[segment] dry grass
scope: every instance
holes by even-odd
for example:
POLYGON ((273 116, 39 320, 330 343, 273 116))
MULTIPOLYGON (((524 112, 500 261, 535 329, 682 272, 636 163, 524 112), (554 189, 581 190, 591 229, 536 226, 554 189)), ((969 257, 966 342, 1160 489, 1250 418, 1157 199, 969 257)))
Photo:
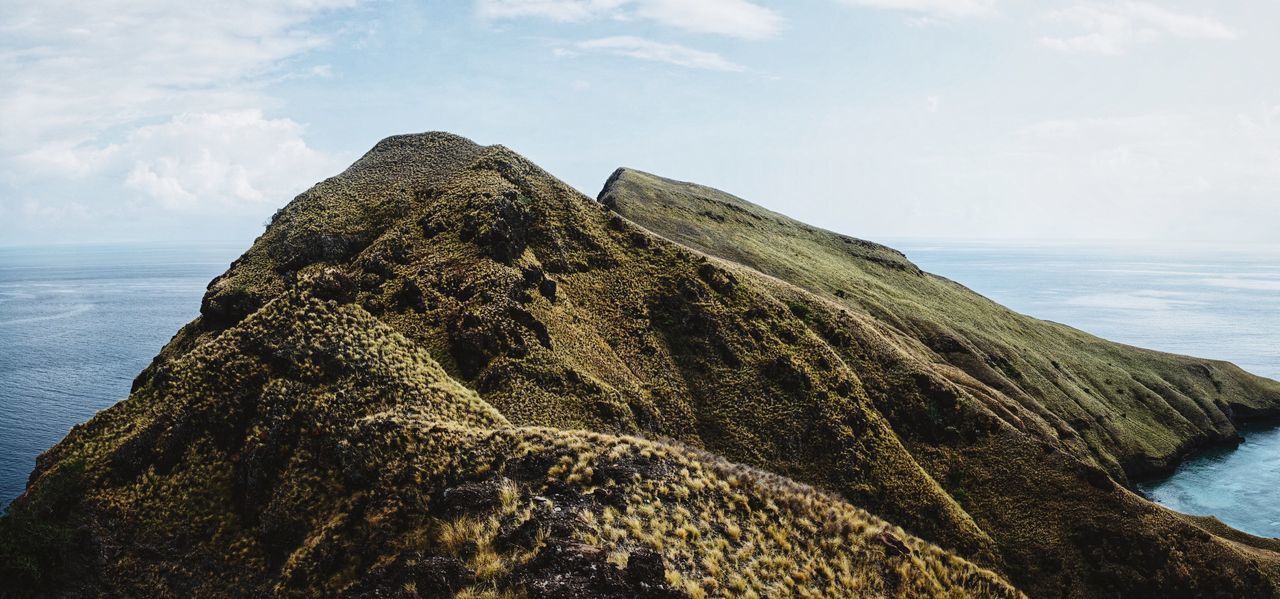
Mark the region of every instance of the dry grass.
POLYGON ((544 559, 545 552, 569 548, 594 568, 582 587, 591 591, 601 578, 623 585, 639 551, 659 556, 647 582, 692 597, 792 594, 802 596, 1016 596, 1004 581, 824 492, 685 447, 632 437, 540 427, 516 427, 447 375, 410 343, 355 305, 323 300, 310 291, 287 294, 182 359, 144 389, 75 432, 48 460, 86 464, 88 514, 131 520, 131 530, 102 530, 94 541, 120 547, 113 563, 99 564, 101 592, 145 593, 164 571, 167 592, 206 594, 249 592, 332 594, 378 591, 431 596, 415 563, 448 564, 459 572, 445 584, 461 597, 518 597, 535 584, 580 572, 572 559, 544 559), (182 560, 163 559, 149 547, 186 547, 182 560), (192 563, 203 564, 200 572, 172 575, 192 563))

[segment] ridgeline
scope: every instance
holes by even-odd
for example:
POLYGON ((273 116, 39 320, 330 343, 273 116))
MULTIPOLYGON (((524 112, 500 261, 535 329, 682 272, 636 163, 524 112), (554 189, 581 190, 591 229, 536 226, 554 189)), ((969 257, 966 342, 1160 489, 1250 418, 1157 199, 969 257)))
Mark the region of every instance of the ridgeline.
POLYGON ((434 133, 387 138, 344 172, 309 189, 280 211, 252 247, 208 287, 198 318, 182 329, 135 381, 131 396, 79 427, 40 458, 27 490, 0 522, 0 585, 19 595, 308 595, 436 597, 981 596, 1031 596, 1274 596, 1280 583, 1280 558, 1272 542, 1169 511, 1133 493, 1131 480, 1168 470, 1195 449, 1234 441, 1239 423, 1280 411, 1280 385, 1223 363, 1136 349, 1012 312, 950 281, 923 272, 893 249, 811 227, 712 189, 620 168, 594 202, 503 146, 482 147, 455 135, 434 133))

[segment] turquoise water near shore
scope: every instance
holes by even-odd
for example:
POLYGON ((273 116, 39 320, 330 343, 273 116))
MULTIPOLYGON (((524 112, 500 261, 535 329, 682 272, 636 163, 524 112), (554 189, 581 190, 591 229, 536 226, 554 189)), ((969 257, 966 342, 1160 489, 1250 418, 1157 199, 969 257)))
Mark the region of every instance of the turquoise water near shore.
POLYGON ((1216 449, 1197 456, 1184 464, 1170 477, 1142 485, 1143 490, 1156 501, 1185 513, 1215 516, 1234 527, 1258 536, 1280 538, 1280 446, 1280 428, 1246 428, 1241 432, 1246 441, 1236 449, 1224 448, 1216 449))
MULTIPOLYGON (((0 506, 21 494, 37 455, 62 438, 71 427, 127 396, 132 379, 181 326, 196 316, 205 286, 242 251, 243 245, 117 245, 0 249, 0 506)), ((1229 360, 1257 374, 1280 379, 1280 248, 1241 248, 1069 245, 997 244, 902 240, 890 242, 926 270, 946 276, 1020 312, 1074 326, 1109 339, 1165 351, 1229 360)), ((1143 486, 1155 500, 1187 513, 1211 514, 1249 533, 1280 536, 1280 431, 1248 431, 1248 441, 1237 451, 1217 451, 1192 459, 1168 479, 1143 486)))
MULTIPOLYGON (((894 244, 927 271, 942 274, 1020 312, 1073 326, 1112 340, 1170 352, 1228 360, 1256 374, 1280 379, 1280 247, 1231 248, 1196 246, 1163 247, 1141 246, 1058 246, 924 243, 907 241, 894 244)), ((1170 477, 1141 484, 1141 489, 1158 502, 1184 513, 1215 516, 1238 529, 1260 536, 1280 537, 1280 428, 1243 430, 1246 442, 1237 449, 1216 449, 1189 459, 1170 477)))

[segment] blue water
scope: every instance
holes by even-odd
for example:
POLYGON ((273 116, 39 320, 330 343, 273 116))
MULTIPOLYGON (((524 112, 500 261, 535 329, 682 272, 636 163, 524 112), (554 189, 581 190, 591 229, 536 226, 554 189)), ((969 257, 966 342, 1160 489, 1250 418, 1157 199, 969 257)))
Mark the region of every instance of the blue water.
POLYGON ((225 269, 243 247, 203 246, 133 246, 0 248, 0 505, 5 505, 22 492, 37 455, 61 439, 72 427, 127 396, 132 380, 182 325, 196 317, 206 283, 225 269))
MULTIPOLYGON (((1112 246, 1108 247, 941 244, 907 242, 894 244, 925 270, 942 274, 1020 312, 1074 326, 1116 341, 1172 352, 1228 360, 1256 374, 1280 379, 1280 247, 1239 248, 1112 246)), ((1244 431, 1247 441, 1236 450, 1219 450, 1191 459, 1167 479, 1143 484, 1142 489, 1156 501, 1184 513, 1215 516, 1238 529, 1261 536, 1280 537, 1280 429, 1244 431)))
MULTIPOLYGON (((20 494, 37 455, 63 437, 72 426, 126 396, 132 380, 176 331, 196 315, 205 285, 242 251, 240 246, 117 246, 0 250, 0 505, 20 494)), ((1068 324, 1120 342, 1173 352, 1230 360, 1257 374, 1280 379, 1280 248, 1225 249, 1198 247, 1159 248, 1144 246, 1047 246, 900 241, 892 243, 926 270, 949 277, 1017 311, 1068 324)), ((1249 441, 1237 451, 1222 451, 1191 460, 1170 479, 1148 485, 1145 490, 1158 501, 1183 512, 1214 515, 1243 530, 1265 536, 1280 536, 1280 431, 1247 432, 1249 441)))

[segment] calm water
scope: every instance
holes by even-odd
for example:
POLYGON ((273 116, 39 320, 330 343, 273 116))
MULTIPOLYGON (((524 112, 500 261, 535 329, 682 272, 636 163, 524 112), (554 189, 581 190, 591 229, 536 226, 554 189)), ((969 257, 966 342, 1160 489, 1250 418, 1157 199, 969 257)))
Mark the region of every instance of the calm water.
MULTIPOLYGON (((1229 360, 1254 373, 1280 379, 1280 248, 1244 249, 1058 246, 1054 247, 925 244, 908 242, 895 244, 924 269, 944 275, 1020 312, 1068 324, 1116 341, 1173 352, 1229 360)), ((1157 501, 1185 513, 1216 516, 1239 529, 1261 536, 1280 537, 1280 429, 1244 431, 1247 442, 1234 451, 1219 451, 1190 460, 1168 479, 1143 485, 1144 490, 1157 501)))
MULTIPOLYGON (((0 249, 0 503, 6 503, 21 492, 36 455, 63 437, 70 427, 126 396, 132 379, 181 325, 195 317, 205 285, 240 252, 240 247, 112 247, 0 249)), ((946 276, 1019 311, 1074 326, 1114 340, 1169 351, 1230 360, 1257 374, 1280 379, 1280 249, 1247 249, 990 245, 901 241, 892 243, 925 269, 946 276)), ((1280 534, 1280 431, 1257 432, 1238 451, 1214 453, 1190 462, 1169 480, 1150 485, 1147 492, 1166 505, 1189 513, 1212 514, 1241 529, 1268 537, 1280 534)))
POLYGON ((242 248, 211 246, 182 247, 162 246, 107 246, 99 247, 0 248, 0 505, 6 505, 23 490, 36 456, 62 438, 73 426, 128 395, 132 379, 184 323, 197 316, 201 297, 208 281, 223 271, 242 248))

